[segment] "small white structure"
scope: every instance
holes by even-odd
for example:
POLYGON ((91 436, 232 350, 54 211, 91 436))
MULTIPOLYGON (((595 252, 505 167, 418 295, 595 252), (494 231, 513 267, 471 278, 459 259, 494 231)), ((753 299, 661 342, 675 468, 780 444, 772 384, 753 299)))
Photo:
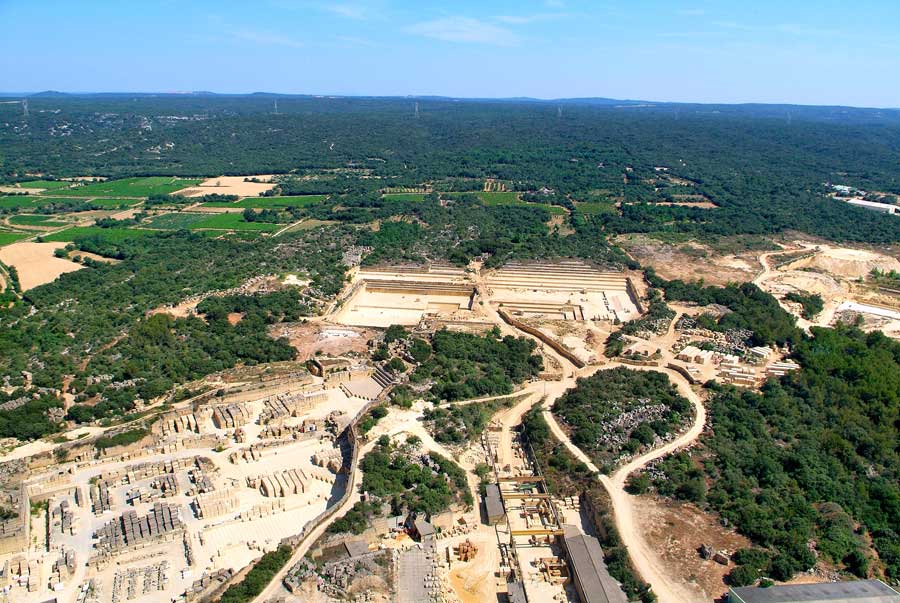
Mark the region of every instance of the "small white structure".
POLYGON ((893 215, 897 213, 898 206, 889 204, 869 201, 862 199, 858 199, 854 198, 847 201, 847 203, 856 206, 875 211, 877 211, 893 215))

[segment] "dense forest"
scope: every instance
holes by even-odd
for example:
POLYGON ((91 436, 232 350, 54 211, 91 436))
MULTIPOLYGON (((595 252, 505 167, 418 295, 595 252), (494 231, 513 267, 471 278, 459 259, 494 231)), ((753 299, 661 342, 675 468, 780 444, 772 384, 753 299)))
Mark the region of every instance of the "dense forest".
POLYGON ((794 317, 780 306, 775 298, 751 283, 734 284, 723 287, 708 286, 695 282, 687 283, 680 280, 667 281, 658 277, 652 269, 646 269, 646 276, 649 283, 665 292, 667 301, 683 301, 692 302, 702 306, 713 304, 723 306, 730 311, 718 318, 707 315, 699 317, 698 322, 702 327, 720 331, 735 329, 753 331, 751 341, 756 345, 776 344, 780 345, 798 343, 802 336, 801 330, 797 328, 794 317))
POLYGON ((746 554, 746 566, 736 576, 741 583, 761 575, 783 580, 814 565, 817 558, 856 575, 866 576, 882 564, 888 578, 900 579, 900 356, 900 345, 879 333, 866 334, 854 327, 845 326, 834 329, 813 328, 813 337, 798 342, 793 355, 803 368, 778 381, 770 380, 759 394, 730 387, 715 387, 709 403, 710 426, 699 452, 675 454, 660 465, 666 477, 653 483, 661 493, 694 501, 716 511, 763 550, 746 554), (877 561, 869 548, 870 542, 877 554, 877 561))
POLYGON ((621 455, 633 454, 679 428, 690 417, 691 403, 679 394, 666 375, 652 371, 638 371, 620 367, 615 369, 599 371, 588 377, 578 379, 576 387, 569 390, 553 404, 553 413, 561 418, 567 429, 571 431, 572 442, 586 452, 602 471, 610 472, 621 455))
POLYGON ((350 532, 360 534, 369 526, 371 517, 383 515, 382 505, 389 505, 391 515, 410 513, 438 514, 456 503, 470 508, 474 501, 465 473, 456 463, 433 452, 425 454, 419 451, 418 441, 410 440, 403 444, 392 443, 387 436, 382 436, 374 449, 362 458, 360 465, 364 475, 360 490, 367 493, 367 500, 358 502, 343 516, 329 526, 329 532, 336 533, 350 532))
POLYGON ((68 418, 80 422, 117 415, 133 409, 135 399, 149 400, 166 393, 175 386, 234 366, 240 363, 251 364, 292 360, 296 350, 284 340, 269 338, 266 325, 285 320, 294 320, 310 312, 295 288, 263 295, 243 295, 206 298, 197 308, 203 317, 174 318, 164 313, 155 314, 135 324, 122 340, 92 357, 85 370, 85 374, 109 376, 104 382, 96 382, 84 388, 75 399, 86 399, 98 395, 102 397, 101 402, 88 405, 75 404, 69 409, 68 418), (232 325, 228 316, 236 313, 241 320, 232 325), (118 385, 109 388, 108 382, 118 385))
MULTIPOLYGON (((296 293, 210 298, 199 306, 208 316, 173 320, 164 316, 146 317, 147 311, 180 302, 191 296, 239 286, 253 276, 291 272, 307 274, 313 279, 310 291, 319 296, 334 295, 343 284, 342 250, 347 241, 340 232, 319 230, 274 240, 215 239, 182 231, 104 244, 106 253, 122 259, 113 264, 95 262, 90 269, 66 274, 54 282, 25 292, 23 299, 0 311, 0 370, 13 387, 25 385, 23 371, 30 373, 33 387, 60 390, 66 375, 73 375, 70 387, 80 401, 87 396, 101 396, 93 411, 77 410, 70 418, 83 420, 132 408, 135 396, 146 399, 164 392, 171 384, 228 368, 239 362, 261 362, 291 358, 294 352, 284 343, 267 338, 265 325, 283 318, 292 319, 310 309, 311 299, 300 299, 296 293), (235 325, 228 324, 227 312, 242 312, 243 319, 235 325)), ((56 430, 51 421, 28 421, 49 403, 43 397, 1 414, 8 435, 32 438, 56 430)), ((0 403, 29 395, 23 388, 0 394, 0 403)), ((92 239, 75 242, 80 248, 93 247, 92 239)))
POLYGON ((445 330, 437 331, 431 340, 433 354, 412 373, 411 381, 415 383, 431 383, 430 395, 434 401, 454 401, 485 396, 510 394, 515 386, 538 374, 543 367, 542 358, 534 352, 536 346, 533 340, 524 337, 516 338, 509 336, 501 337, 497 329, 484 336, 445 330))
POLYGON ((511 183, 516 190, 533 191, 546 187, 565 200, 624 200, 621 211, 591 217, 609 232, 678 232, 696 235, 763 234, 795 229, 834 239, 885 242, 900 240, 900 222, 823 196, 823 182, 838 182, 869 190, 900 194, 900 115, 896 112, 767 106, 627 105, 571 102, 560 116, 555 105, 535 102, 502 102, 419 99, 419 118, 414 117, 413 100, 281 97, 277 116, 271 112, 273 97, 96 95, 90 96, 37 96, 30 98, 31 113, 25 118, 15 104, 0 108, 0 178, 25 180, 25 174, 39 172, 52 176, 200 175, 282 173, 304 174, 324 170, 338 178, 306 184, 304 192, 346 193, 355 198, 382 186, 416 186, 426 182, 461 185, 447 190, 473 190, 464 183, 494 177, 511 183), (717 209, 657 205, 687 195, 712 200, 717 209))

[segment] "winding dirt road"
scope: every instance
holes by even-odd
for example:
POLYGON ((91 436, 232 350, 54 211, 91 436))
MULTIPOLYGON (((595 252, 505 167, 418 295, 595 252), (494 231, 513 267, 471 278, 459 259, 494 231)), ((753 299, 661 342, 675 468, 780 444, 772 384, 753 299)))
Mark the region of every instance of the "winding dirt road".
MULTIPOLYGON (((693 422, 689 429, 674 440, 633 459, 621 467, 611 476, 603 475, 586 454, 574 444, 556 420, 550 410, 557 396, 544 398, 543 415, 555 437, 577 458, 588 466, 598 477, 609 494, 616 526, 635 568, 644 580, 650 584, 660 603, 681 603, 706 600, 699 594, 693 591, 682 581, 668 573, 662 560, 647 542, 642 529, 635 517, 634 497, 624 490, 629 475, 645 466, 650 462, 689 445, 697 439, 702 432, 706 421, 706 410, 700 397, 678 373, 664 368, 627 366, 631 370, 651 370, 666 374, 682 395, 692 403, 694 410, 693 422)), ((623 365, 612 363, 598 370, 605 370, 623 365)))

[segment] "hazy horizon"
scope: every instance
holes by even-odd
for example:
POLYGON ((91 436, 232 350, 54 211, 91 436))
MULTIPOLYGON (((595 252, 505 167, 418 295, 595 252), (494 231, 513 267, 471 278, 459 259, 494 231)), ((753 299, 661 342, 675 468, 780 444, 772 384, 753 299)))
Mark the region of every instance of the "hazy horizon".
POLYGON ((786 104, 872 108, 900 107, 900 82, 888 75, 900 72, 900 48, 895 33, 900 25, 900 4, 881 0, 865 0, 853 4, 762 0, 749 6, 722 6, 710 0, 670 3, 661 0, 588 2, 577 0, 550 0, 477 2, 462 0, 449 9, 401 0, 351 0, 335 3, 300 0, 267 0, 251 4, 227 1, 117 3, 103 0, 76 3, 54 0, 0 1, 0 17, 11 26, 0 41, 0 67, 4 74, 4 87, 11 90, 144 93, 207 90, 223 94, 244 94, 256 91, 321 96, 441 96, 455 98, 529 98, 544 99, 606 98, 706 104, 786 104))
POLYGON ((728 102, 678 101, 663 99, 616 98, 605 96, 561 97, 547 97, 519 96, 513 97, 491 96, 456 96, 436 94, 350 94, 299 92, 281 92, 270 90, 258 90, 242 92, 223 92, 212 90, 70 90, 47 89, 30 91, 8 91, 0 90, 0 98, 29 98, 40 95, 57 94, 68 96, 136 95, 141 96, 200 96, 204 95, 240 97, 244 96, 267 95, 288 98, 298 97, 360 99, 372 98, 389 99, 444 99, 475 102, 482 101, 533 102, 541 103, 591 101, 604 101, 626 103, 638 106, 643 103, 650 105, 677 105, 744 106, 790 106, 816 108, 826 108, 830 107, 878 111, 900 111, 900 106, 871 106, 836 104, 816 104, 772 101, 768 102, 740 101, 728 102))

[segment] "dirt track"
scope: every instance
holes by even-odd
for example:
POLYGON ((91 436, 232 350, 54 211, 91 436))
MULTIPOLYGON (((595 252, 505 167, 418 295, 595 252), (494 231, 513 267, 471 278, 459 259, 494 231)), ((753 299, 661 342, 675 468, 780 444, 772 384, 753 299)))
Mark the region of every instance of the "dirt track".
MULTIPOLYGON (((681 394, 691 401, 694 408, 694 421, 687 431, 674 440, 635 458, 621 467, 611 476, 601 475, 599 470, 586 454, 573 444, 549 410, 556 398, 564 392, 555 392, 544 400, 544 416, 554 435, 568 448, 570 452, 597 474, 609 494, 617 528, 637 571, 645 581, 649 583, 661 603, 683 603, 689 601, 704 601, 703 597, 689 589, 686 584, 668 575, 662 560, 649 545, 635 517, 635 500, 624 489, 628 476, 652 461, 691 444, 698 438, 703 429, 706 419, 706 410, 698 394, 692 390, 683 377, 673 371, 654 367, 640 367, 628 366, 633 370, 652 370, 666 374, 676 386, 681 394)), ((601 370, 622 366, 616 362, 604 366, 601 370)))
MULTIPOLYGON (((623 365, 614 362, 601 366, 593 365, 579 371, 555 352, 539 342, 538 346, 544 354, 554 357, 563 368, 563 379, 559 381, 541 381, 531 383, 515 394, 525 396, 519 403, 499 415, 501 426, 499 454, 501 464, 512 455, 512 429, 521 422, 522 416, 542 399, 544 415, 552 432, 573 454, 593 471, 609 493, 617 528, 637 572, 652 588, 661 603, 681 603, 707 600, 679 577, 665 567, 665 562, 651 547, 636 516, 635 498, 625 492, 625 485, 629 475, 652 461, 691 444, 702 433, 706 419, 706 411, 701 399, 682 376, 671 370, 655 367, 626 367, 633 370, 652 370, 666 374, 694 407, 694 420, 689 429, 674 440, 635 458, 621 467, 611 476, 602 475, 587 455, 572 443, 550 412, 553 402, 576 385, 578 377, 587 377, 599 370, 609 370, 623 365)), ((295 552, 291 559, 253 603, 260 603, 280 592, 282 579, 288 568, 304 555, 311 544, 327 527, 327 523, 316 527, 295 552)), ((534 339, 531 335, 523 334, 503 321, 489 303, 482 305, 482 313, 498 325, 502 333, 534 339)), ((414 433, 422 439, 423 447, 450 456, 430 436, 419 423, 404 430, 414 433)), ((333 515, 332 519, 340 516, 359 495, 355 491, 340 512, 333 515)), ((354 475, 350 488, 358 481, 358 476, 354 475)), ((397 432, 399 426, 387 430, 397 432)), ((476 283, 484 285, 477 276, 476 283)))

